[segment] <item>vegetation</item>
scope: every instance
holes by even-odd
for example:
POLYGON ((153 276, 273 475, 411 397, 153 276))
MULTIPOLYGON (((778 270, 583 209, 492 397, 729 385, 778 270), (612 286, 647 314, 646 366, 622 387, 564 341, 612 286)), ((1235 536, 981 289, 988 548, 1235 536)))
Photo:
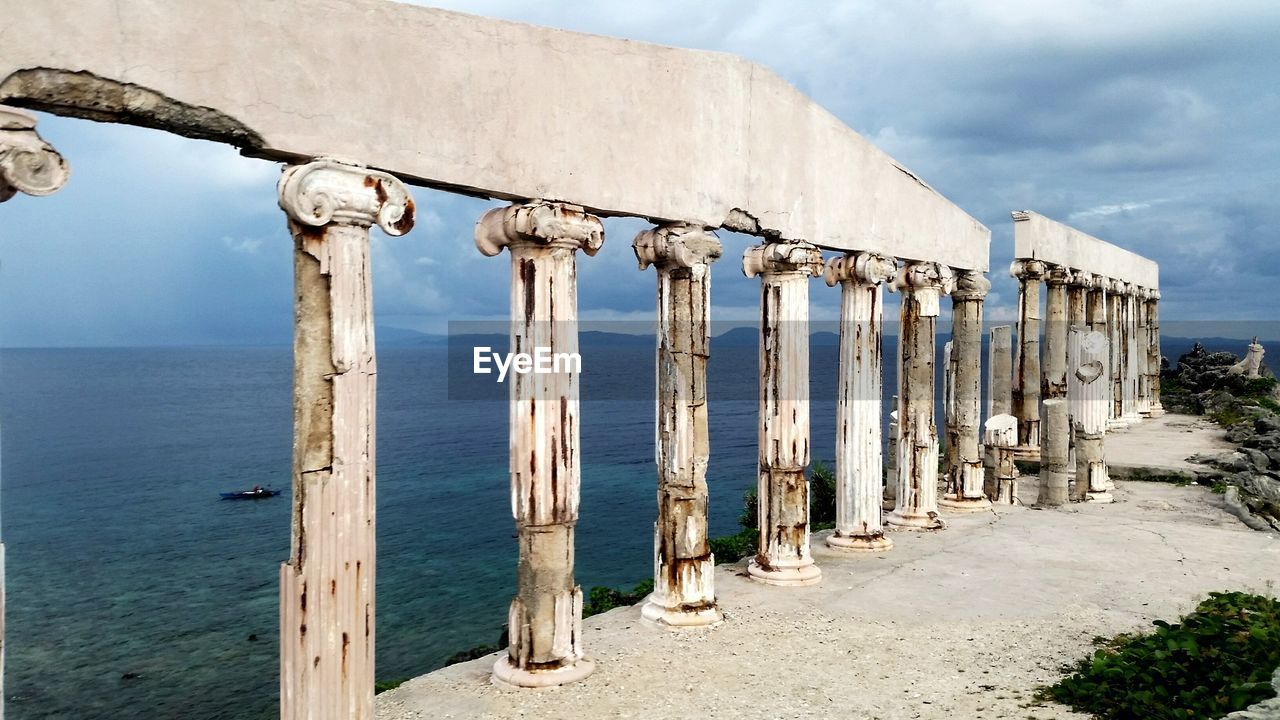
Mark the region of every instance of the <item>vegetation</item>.
POLYGON ((1271 674, 1280 664, 1280 601, 1259 595, 1234 592, 1214 593, 1179 623, 1156 621, 1154 633, 1122 636, 1097 641, 1103 646, 1069 670, 1072 674, 1040 692, 1043 699, 1052 699, 1096 716, 1118 720, 1159 720, 1217 718, 1272 696, 1271 674))
POLYGON ((647 579, 635 585, 631 590, 626 591, 604 586, 592 586, 588 592, 583 608, 583 618, 587 617, 620 607, 633 605, 641 601, 653 591, 654 583, 652 579, 647 579))

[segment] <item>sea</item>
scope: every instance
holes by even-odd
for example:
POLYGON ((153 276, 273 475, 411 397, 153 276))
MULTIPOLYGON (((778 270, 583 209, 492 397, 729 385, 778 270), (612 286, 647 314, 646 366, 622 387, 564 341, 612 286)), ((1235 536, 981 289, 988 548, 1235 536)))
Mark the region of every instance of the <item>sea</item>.
MULTIPOLYGON (((113 718, 272 719, 277 713, 277 572, 290 546, 291 348, 205 348, 31 349, 0 350, 0 449, 3 466, 3 539, 7 552, 6 711, 12 720, 113 718), (255 485, 284 489, 280 497, 259 501, 221 502, 219 493, 255 485)), ((516 546, 508 496, 508 409, 505 401, 451 396, 445 347, 379 347, 377 451, 377 677, 390 680, 427 673, 459 650, 497 642, 514 587, 516 546)), ((577 579, 582 586, 628 587, 651 575, 655 509, 653 345, 582 347, 581 515, 577 528, 577 579)), ((711 534, 734 533, 744 492, 756 482, 757 351, 745 345, 714 349, 709 374, 711 534)), ((812 458, 831 464, 834 453, 837 347, 831 341, 811 347, 812 458)), ((885 413, 896 384, 894 338, 886 337, 885 413)))

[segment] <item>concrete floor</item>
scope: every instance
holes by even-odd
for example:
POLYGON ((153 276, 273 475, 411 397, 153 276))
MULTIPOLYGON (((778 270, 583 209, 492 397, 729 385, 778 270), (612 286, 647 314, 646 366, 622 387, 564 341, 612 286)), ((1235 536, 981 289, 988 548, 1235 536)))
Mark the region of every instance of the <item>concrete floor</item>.
MULTIPOLYGON (((820 586, 778 589, 748 580, 741 565, 717 568, 717 590, 728 620, 715 628, 672 632, 641 624, 638 608, 622 608, 585 620, 585 648, 598 670, 581 684, 536 691, 503 691, 488 683, 494 656, 436 671, 379 696, 378 719, 431 718, 726 718, 1064 718, 1084 716, 1033 701, 1034 689, 1058 678, 1062 665, 1091 653, 1093 636, 1144 629, 1155 619, 1176 619, 1211 591, 1243 589, 1276 594, 1271 582, 1280 576, 1280 535, 1250 531, 1220 508, 1221 498, 1203 487, 1120 481, 1111 505, 1074 505, 1051 511, 1018 506, 972 515, 949 515, 946 531, 891 533, 896 547, 880 555, 838 555, 815 536, 814 554, 825 575, 820 586)), ((1175 415, 1109 437, 1109 453, 1130 453, 1153 464, 1174 463, 1214 442, 1215 429, 1189 425, 1175 415)), ((1036 478, 1024 478, 1020 494, 1034 499, 1036 478)))

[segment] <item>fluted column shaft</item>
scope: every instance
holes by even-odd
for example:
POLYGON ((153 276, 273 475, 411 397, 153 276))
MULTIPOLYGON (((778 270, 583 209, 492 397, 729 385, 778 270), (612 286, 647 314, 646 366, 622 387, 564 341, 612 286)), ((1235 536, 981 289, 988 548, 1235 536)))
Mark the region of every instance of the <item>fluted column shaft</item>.
POLYGON ((1109 424, 1113 427, 1121 427, 1127 423, 1123 420, 1124 396, 1123 379, 1125 375, 1125 296, 1128 291, 1128 284, 1121 281, 1111 281, 1108 290, 1108 317, 1109 361, 1111 372, 1111 407, 1109 411, 1109 424))
POLYGON ((947 490, 939 503, 944 509, 973 511, 984 510, 991 506, 985 495, 981 440, 981 362, 983 322, 983 303, 991 284, 980 271, 963 271, 957 274, 954 288, 951 292, 952 306, 952 361, 954 368, 952 421, 947 425, 948 445, 947 490))
POLYGON ((1160 294, 1159 290, 1152 290, 1148 300, 1148 320, 1150 333, 1151 375, 1149 388, 1151 401, 1150 415, 1155 417, 1165 414, 1160 398, 1162 359, 1159 317, 1159 306, 1160 294))
MULTIPOLYGON (((516 594, 509 608, 508 625, 510 642, 507 654, 493 667, 495 681, 521 687, 557 685, 581 679, 593 671, 593 664, 583 658, 581 635, 582 593, 574 578, 574 537, 579 505, 579 377, 570 367, 547 373, 516 373, 507 380, 510 384, 510 471, 512 510, 516 523, 519 552, 516 594)), ((603 242, 603 223, 577 206, 550 202, 533 202, 489 210, 476 225, 475 239, 480 252, 493 257, 506 247, 511 254, 511 352, 531 354, 544 348, 552 355, 577 353, 576 251, 594 255, 603 242)))
POLYGON ((321 160, 287 167, 279 182, 279 204, 287 215, 295 249, 293 517, 290 560, 280 566, 281 717, 290 720, 368 720, 373 719, 375 590, 375 420, 376 374, 370 268, 369 229, 374 222, 391 235, 402 235, 413 226, 413 204, 404 186, 391 175, 336 161, 321 160))
POLYGON ((828 286, 841 286, 841 309, 839 371, 836 413, 836 527, 826 544, 837 549, 876 551, 892 548, 892 541, 883 534, 882 385, 883 282, 893 277, 896 267, 892 259, 862 252, 833 258, 826 266, 825 279, 828 286))
POLYGON ((889 524, 916 529, 942 528, 944 524, 937 511, 938 436, 935 420, 935 333, 941 295, 953 289, 953 278, 949 268, 933 263, 911 262, 900 269, 889 289, 902 292, 899 355, 899 432, 896 506, 886 519, 889 524))
MULTIPOLYGON (((69 176, 69 167, 61 155, 37 134, 35 116, 20 110, 0 105, 0 203, 7 201, 20 192, 31 196, 45 196, 57 191, 65 184, 69 176)), ((0 541, 0 720, 4 714, 4 646, 5 586, 5 545, 0 541)))
POLYGON ((668 225, 641 232, 632 244, 641 270, 653 264, 657 275, 657 314, 658 318, 656 444, 658 518, 655 524, 654 589, 641 611, 644 618, 669 627, 713 624, 721 619, 714 592, 714 562, 707 536, 708 492, 706 478, 709 453, 706 380, 709 351, 711 263, 720 257, 723 248, 715 235, 698 226, 668 225))
POLYGON ((1012 330, 1009 325, 991 327, 988 351, 988 391, 987 418, 1012 414, 1012 390, 1013 386, 1012 371, 1012 330))
POLYGON ((1015 361, 1016 368, 1013 392, 1013 413, 1018 421, 1018 440, 1020 446, 1038 448, 1040 444, 1040 401, 1041 379, 1040 340, 1041 327, 1040 286, 1046 272, 1045 264, 1036 260, 1015 260, 1011 267, 1011 275, 1020 281, 1019 316, 1017 328, 1018 340, 1015 361))
POLYGON ((746 249, 742 267, 747 277, 759 276, 761 283, 761 323, 758 444, 759 452, 758 493, 759 551, 747 566, 750 577, 775 585, 815 584, 822 575, 811 557, 809 531, 809 485, 805 473, 810 460, 809 395, 808 281, 823 271, 821 253, 815 246, 801 242, 772 242, 746 249))
POLYGON ((1123 418, 1131 423, 1139 420, 1139 384, 1146 358, 1146 352, 1141 347, 1141 331, 1139 313, 1140 302, 1138 298, 1141 288, 1130 286, 1130 292, 1125 296, 1123 309, 1125 320, 1124 351, 1124 392, 1123 418))

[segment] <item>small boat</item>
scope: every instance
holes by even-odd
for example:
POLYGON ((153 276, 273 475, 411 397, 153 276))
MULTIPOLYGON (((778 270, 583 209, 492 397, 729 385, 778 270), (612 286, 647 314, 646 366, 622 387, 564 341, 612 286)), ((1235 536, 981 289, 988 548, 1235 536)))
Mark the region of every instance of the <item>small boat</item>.
POLYGON ((281 490, 274 490, 267 488, 256 487, 249 490, 245 490, 227 493, 220 493, 221 499, 226 500, 262 499, 276 496, 280 494, 281 490))

